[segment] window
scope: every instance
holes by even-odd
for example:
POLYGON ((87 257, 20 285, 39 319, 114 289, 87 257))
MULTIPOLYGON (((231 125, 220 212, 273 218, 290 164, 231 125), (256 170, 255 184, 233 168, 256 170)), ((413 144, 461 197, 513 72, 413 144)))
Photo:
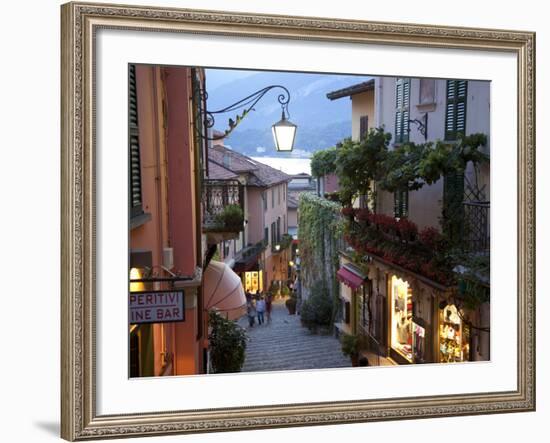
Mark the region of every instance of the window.
POLYGON ((143 212, 141 175, 140 156, 140 148, 138 122, 138 114, 137 93, 135 65, 129 65, 129 91, 128 89, 129 111, 129 193, 130 215, 131 218, 141 215, 143 212))
POLYGON ((410 79, 398 78, 396 81, 396 102, 395 125, 395 142, 398 143, 408 142, 409 138, 409 113, 410 91, 410 79))
POLYGON ((457 140, 459 134, 465 135, 466 117, 467 83, 466 80, 448 80, 446 89, 447 93, 447 101, 445 125, 445 140, 457 140))
POLYGON ((359 136, 360 140, 364 138, 367 135, 368 131, 368 116, 365 115, 360 117, 360 123, 359 136))
POLYGON ((264 242, 266 246, 269 242, 269 229, 270 228, 266 227, 264 229, 264 242))
POLYGON ((277 219, 276 225, 277 233, 277 242, 280 242, 281 236, 281 220, 279 216, 277 219))
POLYGON ((435 103, 435 79, 420 79, 419 84, 419 105, 427 105, 435 103))
POLYGON ((394 217, 399 218, 406 218, 408 215, 408 190, 398 191, 394 192, 394 217))
POLYGON ((267 201, 267 194, 264 190, 262 193, 263 210, 266 211, 267 209, 268 204, 267 201))
POLYGON ((275 189, 273 188, 271 188, 271 194, 272 208, 274 208, 275 194, 275 189))
POLYGON ((271 242, 272 246, 276 245, 277 244, 276 231, 276 223, 274 222, 272 223, 271 224, 271 242))

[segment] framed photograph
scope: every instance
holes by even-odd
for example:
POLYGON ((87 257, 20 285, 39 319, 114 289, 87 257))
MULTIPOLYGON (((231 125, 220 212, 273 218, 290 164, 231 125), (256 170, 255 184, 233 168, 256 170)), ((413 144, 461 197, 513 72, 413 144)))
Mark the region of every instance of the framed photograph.
POLYGON ((532 32, 450 27, 84 3, 62 5, 62 437, 68 440, 205 432, 528 411, 535 410, 535 38, 532 32))

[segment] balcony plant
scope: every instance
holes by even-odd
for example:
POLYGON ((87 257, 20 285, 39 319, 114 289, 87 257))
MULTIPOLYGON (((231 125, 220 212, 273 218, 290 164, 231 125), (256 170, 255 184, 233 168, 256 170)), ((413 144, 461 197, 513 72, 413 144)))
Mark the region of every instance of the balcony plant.
POLYGON ((346 334, 341 335, 341 341, 342 353, 346 356, 350 357, 352 364, 355 368, 359 363, 359 341, 357 335, 346 334))
POLYGON ((244 213, 242 209, 239 205, 235 204, 228 204, 215 218, 215 222, 216 226, 222 229, 227 231, 238 232, 243 229, 244 217, 244 213))

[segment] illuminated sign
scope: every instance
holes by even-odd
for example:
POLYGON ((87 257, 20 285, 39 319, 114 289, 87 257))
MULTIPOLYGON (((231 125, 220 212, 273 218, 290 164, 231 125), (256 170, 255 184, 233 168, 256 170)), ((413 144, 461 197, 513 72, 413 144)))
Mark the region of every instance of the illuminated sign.
POLYGON ((129 297, 129 324, 153 323, 180 322, 185 320, 184 295, 183 290, 174 291, 168 290, 166 291, 156 291, 130 292, 129 297))

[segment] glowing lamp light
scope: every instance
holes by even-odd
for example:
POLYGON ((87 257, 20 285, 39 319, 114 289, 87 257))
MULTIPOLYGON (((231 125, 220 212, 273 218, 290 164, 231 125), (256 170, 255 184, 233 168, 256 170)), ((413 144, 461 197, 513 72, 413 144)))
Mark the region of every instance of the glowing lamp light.
POLYGON ((289 261, 289 266, 292 267, 294 266, 294 262, 292 261, 293 260, 289 261))
POLYGON ((277 151, 282 152, 288 152, 292 151, 294 144, 295 137, 297 126, 288 120, 287 119, 283 109, 281 120, 273 125, 272 130, 275 144, 277 151))
POLYGON ((142 278, 142 273, 140 269, 136 268, 131 268, 130 271, 130 292, 143 291, 144 289, 144 284, 141 282, 132 282, 132 280, 137 280, 142 278))
POLYGON ((280 245, 278 244, 276 245, 275 246, 275 250, 278 251, 280 250, 280 245))

